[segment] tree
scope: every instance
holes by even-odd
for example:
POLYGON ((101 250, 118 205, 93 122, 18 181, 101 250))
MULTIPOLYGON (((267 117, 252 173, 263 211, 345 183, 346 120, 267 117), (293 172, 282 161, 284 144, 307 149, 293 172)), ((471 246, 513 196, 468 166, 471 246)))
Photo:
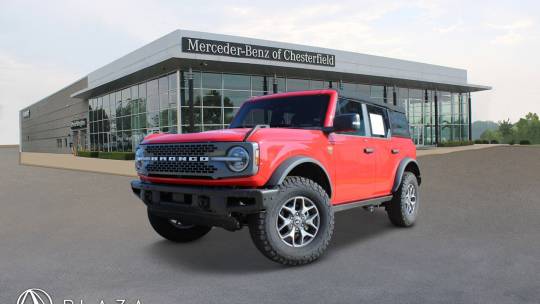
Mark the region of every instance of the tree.
POLYGON ((510 119, 506 119, 508 120, 499 121, 499 126, 498 131, 500 134, 504 143, 508 143, 515 140, 513 136, 514 134, 513 125, 510 121, 510 119))
POLYGON ((516 136, 515 136, 517 140, 528 140, 532 143, 540 143, 540 123, 539 116, 535 113, 529 112, 525 117, 520 119, 515 125, 515 132, 516 136))

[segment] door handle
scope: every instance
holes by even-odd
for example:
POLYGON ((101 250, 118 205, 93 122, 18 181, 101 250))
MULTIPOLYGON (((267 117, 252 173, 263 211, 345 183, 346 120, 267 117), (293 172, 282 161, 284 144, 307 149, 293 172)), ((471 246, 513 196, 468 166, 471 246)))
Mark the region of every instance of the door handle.
POLYGON ((369 148, 364 148, 364 153, 369 154, 374 153, 375 149, 373 148, 371 148, 367 147, 369 148))
POLYGON ((393 154, 397 154, 401 151, 398 149, 392 149, 391 152, 393 154))

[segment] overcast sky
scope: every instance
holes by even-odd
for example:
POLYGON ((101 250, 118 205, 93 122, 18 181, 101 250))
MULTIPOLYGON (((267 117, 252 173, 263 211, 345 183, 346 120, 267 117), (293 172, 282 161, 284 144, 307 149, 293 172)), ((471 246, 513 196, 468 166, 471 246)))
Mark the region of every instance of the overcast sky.
POLYGON ((498 120, 509 118, 514 121, 529 111, 540 112, 539 84, 540 76, 540 1, 413 1, 314 1, 207 1, 141 1, 135 0, 49 1, 0 0, 0 144, 18 143, 18 110, 58 90, 98 68, 178 28, 304 44, 398 58, 467 69, 470 83, 493 86, 492 91, 473 94, 473 120, 498 120))

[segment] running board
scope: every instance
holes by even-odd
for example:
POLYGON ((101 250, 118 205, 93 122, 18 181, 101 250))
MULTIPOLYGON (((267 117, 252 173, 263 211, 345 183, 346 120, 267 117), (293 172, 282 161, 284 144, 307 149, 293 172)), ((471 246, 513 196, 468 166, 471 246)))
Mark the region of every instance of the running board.
POLYGON ((393 196, 391 195, 389 196, 380 197, 366 200, 365 200, 335 205, 333 207, 334 212, 338 212, 348 210, 353 208, 369 206, 377 206, 385 202, 392 200, 393 196))

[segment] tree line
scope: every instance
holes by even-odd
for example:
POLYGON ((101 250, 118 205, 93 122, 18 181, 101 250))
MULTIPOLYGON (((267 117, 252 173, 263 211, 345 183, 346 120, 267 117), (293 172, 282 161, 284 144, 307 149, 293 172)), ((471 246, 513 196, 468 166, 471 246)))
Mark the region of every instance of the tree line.
POLYGON ((522 118, 517 123, 511 123, 510 119, 499 121, 498 124, 497 129, 493 130, 488 129, 481 134, 480 139, 485 141, 509 144, 540 144, 540 120, 538 114, 530 112, 522 118))

